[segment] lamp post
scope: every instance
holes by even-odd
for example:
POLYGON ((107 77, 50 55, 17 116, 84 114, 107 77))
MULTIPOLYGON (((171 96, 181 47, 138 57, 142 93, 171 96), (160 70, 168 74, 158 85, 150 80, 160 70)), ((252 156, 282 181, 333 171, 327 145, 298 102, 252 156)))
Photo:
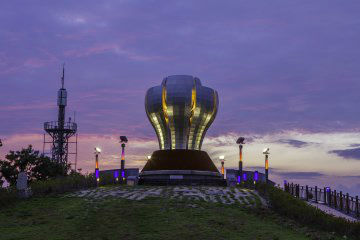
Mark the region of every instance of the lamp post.
POLYGON ((268 157, 270 153, 269 152, 269 148, 265 148, 263 151, 263 153, 265 156, 265 179, 267 184, 268 182, 268 170, 269 166, 268 161, 268 157))
POLYGON ((224 171, 224 166, 225 156, 219 156, 219 160, 221 161, 221 173, 223 176, 224 178, 225 169, 224 171))
POLYGON ((99 147, 95 147, 95 176, 97 184, 98 185, 100 180, 99 175, 99 154, 101 153, 101 149, 99 147))
POLYGON ((238 145, 239 143, 239 162, 238 179, 238 184, 240 184, 242 180, 243 169, 242 152, 243 144, 245 144, 245 138, 243 137, 239 137, 237 141, 236 142, 238 145))
POLYGON ((121 173, 122 181, 125 181, 125 145, 128 141, 127 137, 125 136, 120 136, 120 143, 122 143, 121 145, 122 149, 121 160, 121 173))

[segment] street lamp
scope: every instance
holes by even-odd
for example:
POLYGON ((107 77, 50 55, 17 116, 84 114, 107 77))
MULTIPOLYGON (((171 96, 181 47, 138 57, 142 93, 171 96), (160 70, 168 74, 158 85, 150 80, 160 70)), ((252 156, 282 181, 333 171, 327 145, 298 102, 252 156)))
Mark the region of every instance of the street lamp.
POLYGON ((219 160, 221 161, 221 173, 223 176, 224 178, 224 172, 225 174, 224 167, 225 156, 221 155, 223 156, 219 156, 219 160))
POLYGON ((268 170, 269 166, 268 161, 268 157, 270 153, 269 150, 269 148, 265 148, 263 151, 263 153, 265 156, 265 175, 266 183, 268 183, 268 170))
POLYGON ((99 147, 95 147, 95 176, 97 183, 98 184, 100 180, 99 175, 99 162, 98 158, 100 153, 101 153, 101 149, 99 147))
POLYGON ((147 160, 150 160, 151 158, 151 156, 149 154, 147 157, 147 160))
POLYGON ((121 160, 121 175, 123 182, 125 179, 125 145, 128 141, 127 137, 125 136, 120 136, 120 143, 122 143, 121 145, 122 149, 121 160))
POLYGON ((239 137, 237 141, 236 142, 238 145, 239 143, 239 162, 238 183, 239 184, 241 183, 241 179, 243 171, 242 153, 243 144, 245 144, 245 138, 243 137, 239 137))

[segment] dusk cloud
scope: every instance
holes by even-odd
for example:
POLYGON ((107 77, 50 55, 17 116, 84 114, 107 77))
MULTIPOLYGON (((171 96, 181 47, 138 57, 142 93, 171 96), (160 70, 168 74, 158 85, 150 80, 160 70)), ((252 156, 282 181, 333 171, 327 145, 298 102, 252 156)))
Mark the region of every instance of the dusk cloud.
POLYGON ((288 171, 290 172, 284 172, 276 171, 276 174, 281 176, 285 178, 286 179, 304 179, 317 178, 323 176, 324 176, 324 174, 317 172, 294 172, 288 171))
POLYGON ((309 145, 310 143, 302 141, 291 139, 281 139, 277 142, 281 143, 288 144, 294 147, 299 148, 305 147, 309 145))
POLYGON ((352 149, 335 150, 329 151, 329 152, 337 155, 346 159, 351 159, 360 160, 360 148, 354 148, 352 149))
MULTIPOLYGON (((219 154, 226 155, 228 165, 237 166, 238 146, 234 143, 239 136, 245 136, 244 159, 248 165, 261 165, 263 161, 262 148, 270 147, 271 164, 277 164, 291 171, 329 172, 350 173, 359 169, 358 161, 347 161, 347 165, 337 165, 344 154, 359 159, 355 144, 360 141, 360 108, 354 106, 360 101, 360 47, 360 31, 355 31, 359 21, 360 3, 356 0, 350 0, 341 2, 324 0, 314 1, 242 1, 186 0, 174 2, 165 1, 117 0, 102 1, 86 0, 54 2, 13 0, 1 2, 0 14, 0 138, 13 139, 9 144, 6 140, 0 154, 9 148, 17 149, 20 145, 16 140, 22 139, 22 146, 36 141, 41 150, 43 122, 57 120, 56 96, 60 85, 61 64, 66 62, 65 83, 68 93, 67 118, 76 115, 79 132, 79 146, 84 146, 79 158, 84 168, 93 170, 92 153, 93 145, 104 140, 111 150, 106 158, 114 160, 119 148, 101 136, 111 136, 114 142, 116 136, 127 135, 131 141, 136 140, 137 144, 149 144, 147 149, 135 148, 131 155, 133 160, 132 164, 141 166, 144 156, 156 147, 156 136, 145 114, 144 99, 147 89, 160 84, 164 77, 175 74, 187 74, 199 77, 203 84, 217 90, 219 94, 219 110, 216 118, 206 135, 203 149, 213 154, 215 160, 219 154), (312 147, 314 142, 320 144, 318 149, 312 147)), ((118 164, 114 161, 105 163, 108 167, 118 164)))

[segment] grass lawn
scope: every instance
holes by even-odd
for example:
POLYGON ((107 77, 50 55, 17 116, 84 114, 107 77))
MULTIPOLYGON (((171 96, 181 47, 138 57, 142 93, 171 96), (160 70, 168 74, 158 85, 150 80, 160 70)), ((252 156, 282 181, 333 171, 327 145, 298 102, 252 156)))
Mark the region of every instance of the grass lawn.
POLYGON ((37 239, 129 239, 247 239, 251 240, 258 239, 268 240, 273 239, 282 239, 286 240, 299 239, 338 239, 326 234, 312 231, 276 215, 268 210, 260 209, 247 209, 238 204, 228 205, 217 203, 208 203, 203 201, 183 200, 172 200, 164 198, 150 198, 139 201, 128 200, 119 198, 107 198, 103 200, 96 200, 90 201, 83 198, 71 197, 42 197, 19 202, 14 205, 0 210, 0 240, 11 239, 37 239))

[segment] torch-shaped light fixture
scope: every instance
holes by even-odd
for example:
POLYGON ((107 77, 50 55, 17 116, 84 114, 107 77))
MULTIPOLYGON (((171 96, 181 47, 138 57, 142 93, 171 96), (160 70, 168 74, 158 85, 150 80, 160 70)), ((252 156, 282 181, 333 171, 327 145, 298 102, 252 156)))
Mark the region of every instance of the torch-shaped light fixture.
POLYGON ((224 177, 225 170, 224 169, 225 156, 219 156, 219 160, 221 161, 221 173, 223 176, 224 177))
POLYGON ((121 160, 121 175, 123 182, 125 179, 125 145, 128 141, 127 137, 125 136, 120 136, 120 143, 122 143, 121 145, 122 149, 121 160))
POLYGON ((263 153, 265 156, 265 175, 266 183, 268 183, 268 170, 269 166, 268 161, 268 157, 270 153, 269 150, 269 148, 265 148, 263 151, 263 153))
POLYGON ((99 175, 99 154, 101 153, 101 149, 99 147, 95 147, 95 153, 94 151, 95 155, 95 177, 98 184, 100 180, 99 175))
POLYGON ((238 184, 242 183, 241 182, 241 178, 243 173, 243 169, 242 152, 243 144, 245 144, 245 138, 243 137, 239 137, 237 141, 236 142, 238 145, 239 143, 239 162, 238 179, 238 184))

